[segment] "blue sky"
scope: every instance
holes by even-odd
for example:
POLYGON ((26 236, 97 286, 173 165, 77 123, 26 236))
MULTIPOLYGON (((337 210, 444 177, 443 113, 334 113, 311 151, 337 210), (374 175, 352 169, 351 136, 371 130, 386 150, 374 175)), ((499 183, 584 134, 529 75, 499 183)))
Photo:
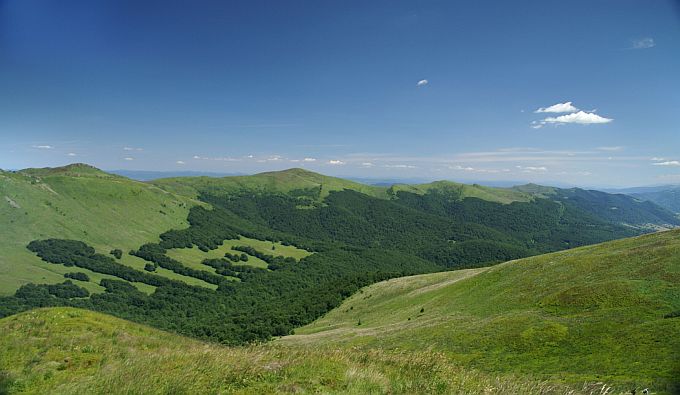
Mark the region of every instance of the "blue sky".
POLYGON ((627 186, 680 182, 680 5, 671 0, 545 1, 115 1, 0 0, 0 168, 22 168, 84 162, 103 168, 176 171, 253 172, 300 167, 336 176, 470 180, 510 180, 595 186, 627 186))

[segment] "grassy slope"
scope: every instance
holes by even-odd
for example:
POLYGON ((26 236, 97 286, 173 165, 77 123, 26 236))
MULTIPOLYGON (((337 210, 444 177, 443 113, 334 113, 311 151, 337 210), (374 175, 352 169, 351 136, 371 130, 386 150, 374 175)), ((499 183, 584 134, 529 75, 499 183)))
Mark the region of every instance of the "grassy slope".
MULTIPOLYGON (((121 248, 127 256, 127 250, 139 247, 143 243, 157 240, 159 234, 169 229, 187 227, 186 220, 190 206, 197 203, 187 198, 175 196, 154 186, 111 175, 85 165, 73 165, 62 168, 50 169, 30 169, 16 173, 0 172, 0 269, 0 294, 10 294, 21 285, 28 282, 51 283, 63 281, 63 273, 75 270, 61 265, 53 265, 43 262, 25 248, 31 240, 46 238, 71 238, 85 241, 96 248, 98 252, 107 253, 114 248, 121 248)), ((102 291, 99 286, 92 282, 85 285, 91 291, 102 291)), ((97 281, 104 276, 77 269, 88 273, 93 280, 97 281)), ((126 257, 123 262, 134 265, 132 257, 126 257)))
POLYGON ((165 394, 228 393, 256 394, 269 393, 341 393, 345 394, 398 393, 486 394, 525 393, 559 394, 600 393, 601 384, 587 387, 579 386, 571 393, 567 387, 503 375, 491 375, 452 364, 441 354, 430 351, 406 353, 372 350, 364 352, 342 347, 319 350, 270 344, 240 348, 229 348, 199 342, 98 313, 68 308, 52 308, 31 311, 0 320, 0 392, 41 394, 48 393, 73 394, 150 393, 165 394))
POLYGON ((453 361, 490 371, 541 374, 547 378, 560 378, 568 382, 602 380, 619 384, 621 390, 637 384, 659 388, 680 375, 680 318, 664 319, 664 314, 680 310, 680 231, 669 231, 505 263, 491 268, 472 271, 441 273, 396 279, 367 287, 344 302, 341 306, 310 325, 296 330, 296 335, 281 339, 281 343, 317 347, 328 344, 358 347, 362 349, 409 350, 435 349, 442 352, 453 361))

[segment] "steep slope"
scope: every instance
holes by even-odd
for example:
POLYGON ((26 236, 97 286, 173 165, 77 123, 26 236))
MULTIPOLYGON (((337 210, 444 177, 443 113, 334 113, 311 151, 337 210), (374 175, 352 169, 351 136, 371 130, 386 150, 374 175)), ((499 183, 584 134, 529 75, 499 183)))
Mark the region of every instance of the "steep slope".
POLYGON ((359 350, 375 349, 411 351, 429 349, 440 351, 453 361, 490 371, 532 374, 547 378, 560 378, 568 382, 599 380, 618 384, 620 389, 647 386, 657 391, 669 391, 680 383, 680 288, 680 231, 670 231, 509 262, 489 268, 424 275, 390 280, 367 287, 346 300, 342 305, 315 322, 297 330, 295 335, 282 338, 279 343, 320 347, 329 345, 355 347, 359 350))
MULTIPOLYGON (((159 234, 170 229, 188 227, 187 218, 190 207, 199 203, 188 198, 172 194, 153 186, 106 173, 87 165, 77 164, 59 168, 37 169, 0 173, 0 287, 0 295, 13 293, 20 285, 30 282, 51 283, 63 281, 63 274, 68 270, 44 264, 26 249, 26 245, 32 240, 52 237, 84 240, 105 253, 117 247, 124 251, 124 261, 133 265, 143 264, 128 256, 126 252, 145 242, 158 240, 159 234)), ((89 283, 89 291, 101 291, 102 287, 89 283)), ((101 277, 94 273, 89 273, 95 280, 101 277)))
POLYGON ((52 308, 32 311, 0 320, 0 393, 120 394, 170 394, 236 393, 243 394, 288 393, 330 393, 356 394, 379 393, 405 394, 422 393, 458 394, 500 393, 585 394, 603 385, 578 386, 574 390, 567 387, 524 378, 487 374, 449 363, 437 352, 392 353, 375 350, 365 353, 343 348, 314 351, 304 348, 265 345, 242 348, 228 348, 184 338, 102 314, 69 308, 52 308))

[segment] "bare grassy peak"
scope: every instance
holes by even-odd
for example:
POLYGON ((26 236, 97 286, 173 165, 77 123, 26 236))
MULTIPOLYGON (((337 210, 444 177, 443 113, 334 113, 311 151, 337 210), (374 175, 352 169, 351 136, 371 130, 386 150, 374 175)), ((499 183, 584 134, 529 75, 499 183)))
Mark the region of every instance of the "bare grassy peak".
POLYGON ((118 178, 120 177, 105 172, 93 166, 83 163, 74 163, 68 165, 59 167, 31 168, 20 170, 19 173, 42 177, 59 175, 66 176, 84 176, 105 177, 118 178))

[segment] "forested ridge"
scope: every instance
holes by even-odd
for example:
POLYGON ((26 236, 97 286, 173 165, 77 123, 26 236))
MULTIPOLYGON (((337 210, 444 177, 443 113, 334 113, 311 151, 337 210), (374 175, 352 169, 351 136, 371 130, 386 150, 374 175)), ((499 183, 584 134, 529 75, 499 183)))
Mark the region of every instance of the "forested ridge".
POLYGON ((115 277, 100 280, 105 292, 91 294, 77 284, 90 279, 75 269, 62 284, 22 286, 13 296, 0 298, 0 317, 35 307, 52 306, 73 306, 91 309, 195 337, 233 344, 263 340, 286 334, 324 314, 361 287, 387 278, 445 270, 483 266, 512 259, 639 234, 639 230, 621 225, 609 216, 600 215, 597 208, 585 209, 588 200, 538 198, 504 204, 470 197, 462 199, 455 191, 432 189, 423 194, 397 190, 389 198, 375 197, 350 189, 331 191, 322 199, 322 187, 295 189, 288 193, 257 190, 228 192, 212 187, 200 192, 199 199, 211 207, 193 206, 188 215, 189 228, 161 233, 159 242, 143 244, 130 251, 97 251, 82 241, 57 239, 35 240, 26 247, 48 263, 82 268, 115 277), (296 259, 238 243, 221 258, 204 259, 197 269, 169 256, 168 250, 196 247, 205 252, 219 248, 225 240, 236 240, 241 237, 277 242, 309 251, 311 255, 296 259), (158 267, 217 286, 214 290, 192 285, 155 274, 158 267), (146 261, 145 270, 139 270, 119 262, 122 254, 131 254, 146 261), (132 283, 143 283, 156 288, 151 294, 140 292, 132 283), (248 266, 249 257, 263 261, 267 269, 248 266))

